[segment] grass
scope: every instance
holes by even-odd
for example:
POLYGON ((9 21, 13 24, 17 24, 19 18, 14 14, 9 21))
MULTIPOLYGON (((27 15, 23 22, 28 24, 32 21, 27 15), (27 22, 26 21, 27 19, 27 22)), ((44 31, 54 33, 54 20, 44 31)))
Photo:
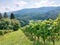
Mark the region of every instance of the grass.
POLYGON ((5 36, 0 36, 0 45, 32 45, 32 42, 29 40, 28 39, 21 30, 20 30, 10 33, 3 35, 5 36))
MULTIPOLYGON (((6 35, 0 36, 0 45, 33 45, 33 42, 29 40, 21 30, 19 30, 14 32, 13 32, 5 34, 6 35)), ((57 44, 55 45, 60 45, 60 41, 59 41, 55 43, 57 44)), ((44 45, 41 41, 40 44, 36 44, 39 45, 44 45)), ((48 43, 47 41, 48 44, 46 45, 52 45, 52 43, 48 43)))

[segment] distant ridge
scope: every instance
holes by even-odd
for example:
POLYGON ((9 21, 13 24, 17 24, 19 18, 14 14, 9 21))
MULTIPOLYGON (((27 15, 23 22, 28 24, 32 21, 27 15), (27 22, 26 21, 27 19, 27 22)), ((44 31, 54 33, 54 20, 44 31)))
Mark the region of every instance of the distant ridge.
POLYGON ((16 11, 13 12, 17 18, 22 18, 20 19, 28 17, 29 20, 29 18, 32 19, 46 19, 51 18, 55 19, 58 15, 60 12, 60 6, 58 7, 46 7, 36 8, 24 9, 16 11))

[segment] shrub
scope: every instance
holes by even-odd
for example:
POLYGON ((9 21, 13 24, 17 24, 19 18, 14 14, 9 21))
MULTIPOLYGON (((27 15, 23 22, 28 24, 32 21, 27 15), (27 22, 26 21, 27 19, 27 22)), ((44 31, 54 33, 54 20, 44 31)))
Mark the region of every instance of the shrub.
POLYGON ((4 34, 3 31, 0 31, 0 35, 3 35, 4 34))
POLYGON ((11 20, 12 29, 15 31, 19 29, 20 28, 20 24, 18 20, 14 19, 11 20))
POLYGON ((3 30, 14 30, 15 31, 19 29, 20 27, 20 22, 19 21, 15 19, 3 18, 4 19, 0 20, 0 29, 3 30))
POLYGON ((4 34, 12 32, 14 30, 0 30, 0 35, 4 35, 4 34))
POLYGON ((4 34, 12 32, 14 30, 4 30, 4 34))

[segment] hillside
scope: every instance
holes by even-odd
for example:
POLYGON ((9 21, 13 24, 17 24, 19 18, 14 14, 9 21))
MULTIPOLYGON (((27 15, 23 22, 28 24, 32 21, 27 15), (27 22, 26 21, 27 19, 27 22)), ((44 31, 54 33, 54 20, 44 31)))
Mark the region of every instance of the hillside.
MULTIPOLYGON (((20 30, 10 33, 3 35, 5 36, 0 36, 0 45, 33 45, 33 41, 32 43, 24 34, 21 30, 20 30)), ((56 45, 59 45, 60 43, 60 41, 56 42, 56 45)), ((41 41, 41 45, 44 45, 42 43, 41 41)), ((49 45, 51 44, 52 45, 50 42, 49 45)))
POLYGON ((25 25, 28 24, 29 20, 45 20, 51 18, 52 19, 56 19, 58 15, 60 12, 60 7, 39 7, 41 8, 36 8, 24 9, 12 12, 14 13, 16 18, 19 19, 22 24, 23 27, 25 25))
POLYGON ((55 19, 58 15, 60 13, 60 7, 40 7, 40 8, 30 8, 30 9, 22 9, 22 10, 15 11, 13 12, 17 18, 22 19, 24 18, 24 19, 29 19, 30 20, 30 19, 33 19, 33 20, 40 20, 41 19, 41 20, 48 19, 48 18, 52 18, 55 19), (53 17, 52 16, 53 16, 53 17), (55 16, 55 17, 54 16, 55 16), (54 17, 54 18, 53 17, 54 17))
POLYGON ((31 41, 29 40, 28 39, 21 30, 7 34, 3 36, 0 36, 0 45, 32 45, 31 41))

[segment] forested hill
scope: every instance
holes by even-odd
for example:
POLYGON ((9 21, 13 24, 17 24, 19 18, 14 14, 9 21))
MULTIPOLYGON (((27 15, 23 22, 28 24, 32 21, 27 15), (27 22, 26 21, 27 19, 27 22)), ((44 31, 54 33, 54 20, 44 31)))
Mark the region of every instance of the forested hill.
POLYGON ((55 19, 58 15, 60 12, 60 7, 40 7, 42 8, 37 8, 25 9, 17 11, 14 11, 15 16, 20 19, 26 19, 24 20, 28 19, 31 20, 29 19, 38 20, 42 19, 42 20, 50 18, 55 19))
MULTIPOLYGON (((16 11, 13 12, 16 18, 19 19, 22 24, 23 25, 24 25, 28 24, 29 20, 40 20, 51 19, 49 18, 54 19, 56 19, 58 15, 60 12, 60 7, 43 7, 39 8, 34 8, 24 9, 16 11)), ((9 12, 8 14, 10 14, 9 12)))

